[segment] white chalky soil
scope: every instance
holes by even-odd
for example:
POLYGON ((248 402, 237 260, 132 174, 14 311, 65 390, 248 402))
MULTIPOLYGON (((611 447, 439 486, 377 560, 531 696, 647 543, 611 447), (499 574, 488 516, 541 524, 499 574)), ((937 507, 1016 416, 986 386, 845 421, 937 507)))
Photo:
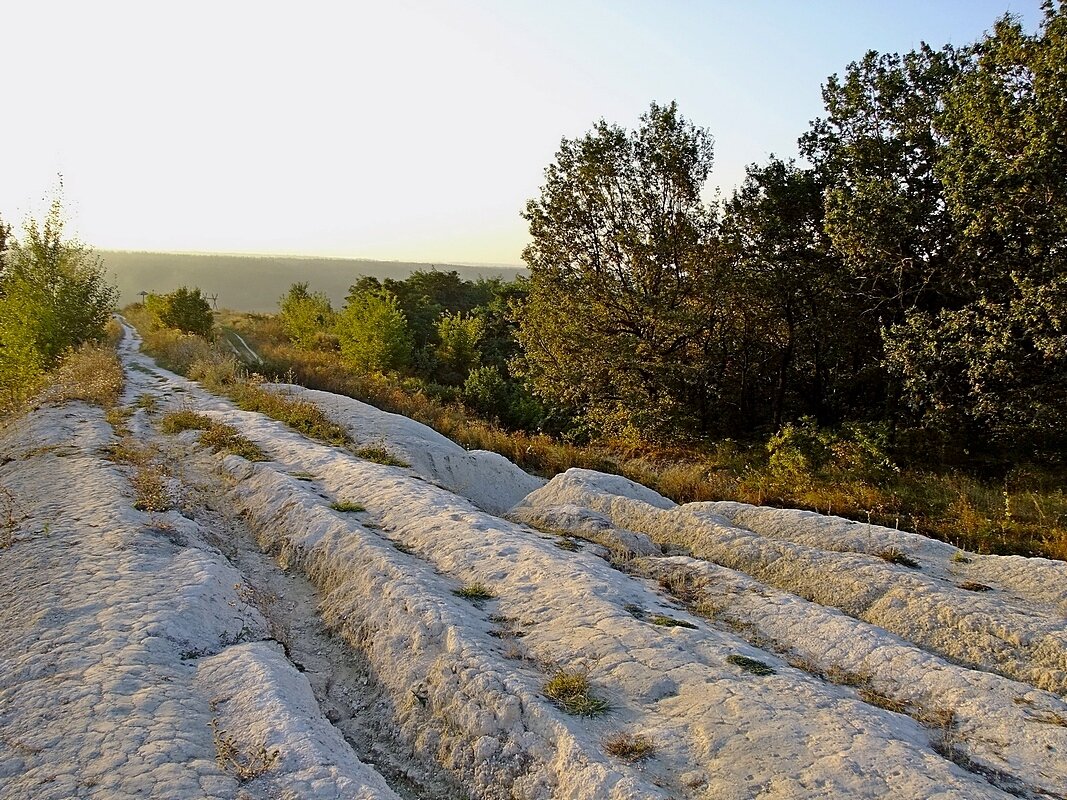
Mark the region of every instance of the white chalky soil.
POLYGON ((680 506, 624 479, 574 469, 545 483, 492 453, 470 453, 418 423, 339 396, 280 385, 270 387, 317 403, 361 444, 382 447, 411 466, 383 466, 308 439, 261 415, 249 413, 154 365, 130 334, 120 347, 127 369, 126 405, 147 393, 158 398, 157 411, 138 410, 128 423, 135 437, 158 448, 184 512, 144 513, 132 509, 131 469, 106 459, 115 437, 100 410, 80 404, 36 410, 0 431, 0 483, 15 500, 15 542, 0 551, 0 798, 135 797, 184 798, 724 798, 972 798, 1067 796, 1066 565, 1046 560, 986 557, 960 562, 952 547, 887 529, 863 529, 839 519, 725 503, 680 506), (258 464, 204 452, 194 431, 166 438, 156 428, 163 413, 185 406, 236 427, 271 459, 258 464), (598 717, 570 716, 544 696, 543 686, 557 669, 581 670, 610 709, 598 717), (652 737, 654 753, 632 764, 604 745, 619 731, 652 737), (920 563, 915 571, 877 559, 873 547, 907 551, 920 563), (494 596, 475 603, 455 593, 474 582, 494 596), (674 597, 656 582, 677 586, 681 574, 689 591, 674 597), (360 513, 332 510, 335 500, 361 504, 360 513), (691 556, 663 557, 662 547, 685 547, 691 556), (962 590, 965 581, 986 583, 989 593, 962 590))

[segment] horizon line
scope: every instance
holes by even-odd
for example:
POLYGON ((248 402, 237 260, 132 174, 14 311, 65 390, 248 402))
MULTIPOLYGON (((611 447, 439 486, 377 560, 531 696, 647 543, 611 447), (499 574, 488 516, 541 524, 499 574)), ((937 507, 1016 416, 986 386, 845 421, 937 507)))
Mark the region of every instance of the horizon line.
POLYGON ((202 256, 258 258, 282 258, 312 260, 361 261, 388 264, 410 264, 430 266, 452 266, 512 269, 529 269, 521 263, 501 262, 428 261, 415 260, 371 258, 356 256, 342 256, 308 255, 288 253, 273 253, 218 251, 172 250, 154 250, 107 247, 92 247, 95 252, 107 252, 141 254, 202 256))

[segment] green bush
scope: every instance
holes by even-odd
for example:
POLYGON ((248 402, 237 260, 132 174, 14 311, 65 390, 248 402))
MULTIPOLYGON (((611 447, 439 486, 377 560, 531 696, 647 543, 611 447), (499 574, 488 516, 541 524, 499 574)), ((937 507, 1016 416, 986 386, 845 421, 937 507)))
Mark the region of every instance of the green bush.
POLYGON ((840 476, 871 481, 885 481, 899 471, 888 453, 888 433, 885 424, 849 423, 837 430, 820 429, 812 417, 803 417, 796 424, 788 423, 770 438, 766 446, 769 453, 769 468, 773 478, 787 482, 806 482, 817 476, 840 476))
POLYGON ((175 329, 184 333, 210 337, 213 329, 213 318, 209 304, 199 288, 190 289, 182 285, 178 290, 165 295, 148 294, 144 306, 152 315, 158 327, 175 329))
POLYGON ((105 280, 102 264, 92 250, 77 241, 63 238, 63 222, 60 201, 54 200, 42 225, 31 218, 25 223, 22 241, 9 239, 10 228, 0 223, 0 353, 0 388, 10 401, 24 396, 34 387, 43 372, 56 366, 64 353, 87 341, 99 341, 105 338, 105 330, 117 293, 105 280))
POLYGON ((412 355, 412 337, 405 317, 399 307, 396 297, 387 290, 360 292, 351 296, 347 305, 338 318, 336 331, 343 360, 352 369, 365 372, 383 372, 402 369, 410 363, 412 355))
POLYGON ((810 417, 803 417, 796 423, 787 423, 775 434, 771 436, 766 446, 769 453, 769 465, 772 475, 777 478, 788 481, 809 478, 819 472, 830 459, 832 452, 826 441, 828 435, 819 429, 814 419, 810 417))
POLYGON ((491 419, 495 419, 507 428, 529 430, 536 428, 544 416, 544 408, 522 385, 506 379, 495 366, 487 366, 471 370, 463 386, 463 398, 465 403, 476 412, 491 419))
POLYGON ((325 293, 309 291, 307 281, 291 284, 287 294, 279 301, 279 317, 286 335, 295 345, 304 349, 332 349, 331 335, 334 327, 336 316, 325 293))

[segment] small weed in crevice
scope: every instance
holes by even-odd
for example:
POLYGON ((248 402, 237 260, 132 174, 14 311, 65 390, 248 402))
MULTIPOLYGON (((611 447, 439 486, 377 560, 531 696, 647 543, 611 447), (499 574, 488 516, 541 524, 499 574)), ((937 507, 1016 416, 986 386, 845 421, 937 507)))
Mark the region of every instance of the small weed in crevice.
POLYGON ((745 656, 736 654, 732 654, 727 657, 727 661, 748 673, 759 676, 765 676, 775 674, 776 670, 769 665, 761 661, 745 656))
POLYGON ((643 620, 645 617, 646 612, 640 605, 629 603, 623 606, 623 609, 635 618, 643 620))
POLYGON ((604 713, 610 709, 608 701, 594 694, 587 675, 584 671, 569 671, 560 669, 542 687, 543 693, 559 708, 569 714, 580 716, 596 716, 604 713))
POLYGON ((369 461, 383 465, 406 468, 411 465, 396 457, 383 447, 373 446, 359 447, 353 451, 356 456, 369 461))
POLYGON ((483 583, 477 582, 472 582, 467 584, 459 589, 453 591, 453 594, 464 599, 476 602, 481 602, 495 598, 495 592, 483 583))
POLYGON ((13 493, 6 487, 0 486, 0 549, 5 549, 14 544, 19 521, 17 513, 18 504, 13 493))
POLYGON ((414 550, 410 547, 402 542, 398 541, 393 541, 392 544, 393 547, 400 552, 410 555, 414 553, 414 550))
POLYGON ((241 784, 252 780, 266 773, 278 759, 280 751, 276 749, 269 752, 264 743, 243 751, 236 739, 222 730, 217 716, 210 722, 216 753, 217 763, 222 770, 233 774, 241 784))
POLYGON ((360 503, 352 501, 337 501, 330 504, 330 508, 336 511, 344 513, 356 513, 366 511, 365 507, 360 503))
POLYGON ((580 551, 581 547, 573 538, 561 536, 554 541, 555 546, 562 550, 570 552, 575 552, 580 551))
POLYGON ((159 465, 148 464, 138 467, 131 480, 136 496, 134 504, 134 508, 141 511, 154 512, 164 512, 171 508, 173 503, 166 485, 164 468, 159 465))
POLYGON ((310 482, 315 480, 317 476, 311 473, 302 471, 288 473, 290 477, 303 482, 310 482))
POLYGON ((896 547, 891 547, 877 553, 878 557, 889 563, 900 565, 912 569, 920 569, 920 564, 908 554, 896 547))
POLYGON ((677 627, 691 629, 696 629, 697 626, 687 621, 675 619, 662 614, 655 614, 646 618, 646 621, 657 626, 668 627, 677 627))
POLYGON ((632 763, 652 756, 655 752, 654 740, 646 734, 633 734, 623 731, 619 731, 609 736, 603 743, 605 752, 628 763, 632 763))
POLYGON ((958 550, 952 557, 952 562, 966 564, 971 562, 971 558, 968 557, 962 550, 958 550))
POLYGON ((907 713, 907 703, 890 697, 867 686, 856 691, 861 700, 869 705, 896 713, 907 713))
POLYGON ((990 586, 978 582, 970 581, 966 581, 959 584, 958 587, 963 590, 975 592, 988 592, 993 590, 990 586))

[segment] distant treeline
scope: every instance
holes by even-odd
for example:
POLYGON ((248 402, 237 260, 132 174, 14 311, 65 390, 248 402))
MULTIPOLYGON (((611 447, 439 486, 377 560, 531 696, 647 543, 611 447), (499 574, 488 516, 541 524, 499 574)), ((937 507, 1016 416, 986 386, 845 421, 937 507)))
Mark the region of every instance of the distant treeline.
POLYGON ((166 294, 182 286, 197 286, 208 296, 217 295, 218 308, 264 312, 276 309, 278 300, 295 278, 308 281, 339 305, 351 284, 360 275, 402 279, 417 270, 455 270, 466 279, 495 278, 510 280, 524 270, 509 267, 438 265, 357 259, 142 252, 100 250, 99 254, 107 272, 117 285, 122 305, 140 301, 140 292, 166 294))

